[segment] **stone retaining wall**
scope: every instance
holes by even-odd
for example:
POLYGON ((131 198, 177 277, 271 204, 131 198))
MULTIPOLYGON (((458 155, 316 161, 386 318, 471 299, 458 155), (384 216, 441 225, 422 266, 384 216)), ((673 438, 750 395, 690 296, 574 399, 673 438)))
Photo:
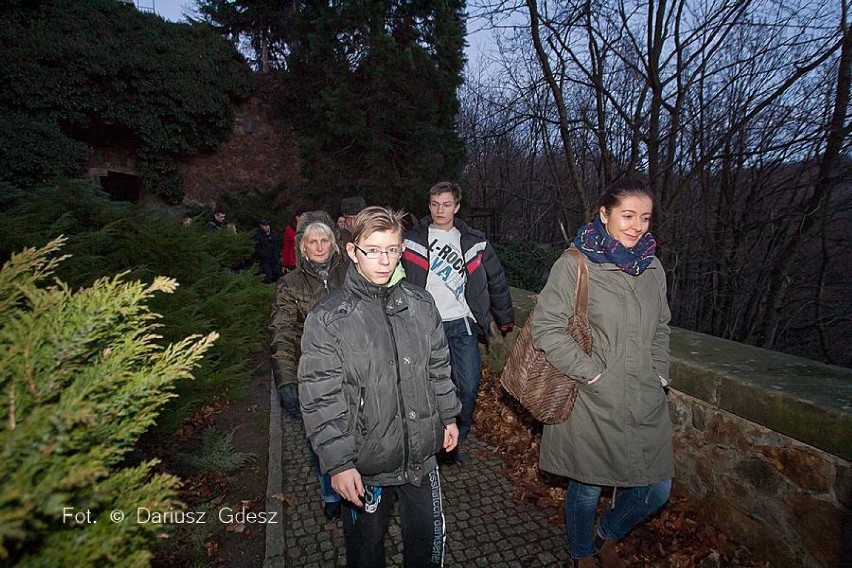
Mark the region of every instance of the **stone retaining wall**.
POLYGON ((852 485, 849 462, 673 389, 669 397, 675 429, 676 480, 675 491, 685 491, 710 522, 732 539, 744 544, 758 557, 768 560, 771 566, 838 566, 844 529, 849 525, 850 489, 852 485))
MULTIPOLYGON (((677 468, 674 492, 685 492, 711 523, 732 539, 745 545, 773 566, 837 567, 846 556, 841 551, 852 527, 852 370, 829 365, 674 328, 672 335, 672 388, 669 397, 675 429, 675 449, 677 468)), ((493 369, 502 369, 516 332, 503 341, 496 332, 486 358, 493 369)), ((512 289, 518 323, 525 321, 532 305, 531 292, 512 289)))

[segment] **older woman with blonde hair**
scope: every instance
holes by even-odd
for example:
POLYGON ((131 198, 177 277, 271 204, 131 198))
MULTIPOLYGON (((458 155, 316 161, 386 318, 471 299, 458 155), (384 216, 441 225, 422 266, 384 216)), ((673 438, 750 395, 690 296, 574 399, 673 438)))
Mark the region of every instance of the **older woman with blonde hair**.
MULTIPOLYGON (((343 282, 346 265, 337 245, 331 217, 325 211, 310 211, 303 214, 297 224, 295 241, 297 266, 279 281, 270 328, 273 332, 272 345, 272 368, 281 403, 288 416, 295 419, 300 418, 297 382, 297 366, 301 353, 300 344, 304 321, 315 303, 343 282)), ((312 451, 312 459, 317 470, 325 516, 331 521, 340 515, 340 496, 331 488, 330 478, 319 471, 317 457, 312 451)))

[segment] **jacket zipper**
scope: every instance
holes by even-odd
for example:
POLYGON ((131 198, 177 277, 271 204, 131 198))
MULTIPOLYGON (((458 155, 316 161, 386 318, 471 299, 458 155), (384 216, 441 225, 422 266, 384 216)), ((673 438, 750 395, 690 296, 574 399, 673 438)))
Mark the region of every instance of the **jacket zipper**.
MULTIPOLYGON (((359 389, 359 399, 357 411, 355 418, 354 424, 355 430, 359 429, 359 425, 358 423, 360 416, 363 412, 365 404, 366 387, 362 386, 359 389)), ((366 433, 358 431, 363 437, 366 433)))
POLYGON ((386 311, 384 301, 381 306, 389 327, 393 349, 397 381, 397 399, 401 417, 403 430, 404 454, 404 478, 408 482, 409 460, 409 441, 406 409, 404 403, 401 391, 401 374, 399 368, 399 356, 392 324, 389 316, 386 311))

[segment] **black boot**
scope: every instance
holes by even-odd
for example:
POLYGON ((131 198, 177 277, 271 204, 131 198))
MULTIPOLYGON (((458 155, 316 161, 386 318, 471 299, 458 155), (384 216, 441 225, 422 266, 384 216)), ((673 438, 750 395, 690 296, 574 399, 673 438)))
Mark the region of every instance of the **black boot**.
POLYGON ((341 504, 340 500, 335 502, 326 502, 324 505, 324 514, 327 520, 331 521, 335 520, 339 518, 341 513, 341 504))

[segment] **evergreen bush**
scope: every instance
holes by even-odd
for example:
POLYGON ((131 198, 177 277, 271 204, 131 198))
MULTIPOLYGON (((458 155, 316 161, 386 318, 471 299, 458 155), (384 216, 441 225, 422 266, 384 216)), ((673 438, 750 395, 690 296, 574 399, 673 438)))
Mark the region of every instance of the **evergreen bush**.
POLYGON ((195 408, 220 396, 238 394, 248 380, 252 353, 260 352, 266 341, 265 327, 275 288, 265 284, 251 264, 253 245, 249 233, 205 232, 201 222, 185 229, 175 217, 166 217, 142 205, 136 206, 111 202, 101 189, 82 180, 65 180, 53 186, 27 190, 0 183, 0 260, 7 258, 11 251, 44 244, 62 232, 69 236, 64 250, 73 256, 62 265, 62 279, 73 287, 89 286, 99 277, 126 271, 129 278, 147 281, 162 273, 176 279, 182 284, 173 294, 159 295, 151 300, 151 309, 163 315, 162 342, 174 342, 187 335, 216 331, 221 335, 202 366, 195 372, 196 380, 180 382, 176 391, 180 396, 171 401, 159 420, 156 429, 161 435, 175 429, 195 408))
POLYGON ((237 451, 233 444, 235 429, 223 435, 215 427, 211 426, 204 430, 201 437, 201 445, 195 452, 178 454, 176 466, 181 470, 180 474, 200 475, 214 473, 224 473, 238 470, 247 462, 256 459, 255 454, 237 451))
POLYGON ((126 280, 126 275, 98 278, 92 285, 75 291, 53 274, 65 257, 56 256, 65 239, 57 238, 40 249, 30 248, 12 256, 0 271, 0 480, 0 562, 22 566, 145 566, 149 561, 148 544, 158 525, 133 521, 138 506, 164 512, 180 506, 175 497, 176 477, 152 472, 156 460, 130 465, 125 458, 141 434, 151 427, 167 401, 175 396, 174 384, 190 377, 217 335, 191 336, 164 347, 158 344, 161 325, 148 305, 156 292, 173 293, 178 283, 172 278, 156 277, 150 285, 126 280), (123 521, 109 514, 115 510, 127 514, 123 521))
POLYGON ((493 245, 504 268, 511 286, 538 293, 544 286, 552 266, 562 253, 565 248, 531 243, 501 243, 493 245))
MULTIPOLYGON (((317 201, 359 193, 370 203, 387 204, 425 214, 423 193, 440 179, 460 179, 465 147, 456 127, 459 111, 458 93, 464 68, 465 2, 458 0, 440 2, 374 1, 302 3, 293 13, 285 69, 281 74, 282 89, 275 107, 283 118, 292 124, 298 135, 303 174, 317 201)), ((207 0, 201 4, 216 4, 207 0)))

